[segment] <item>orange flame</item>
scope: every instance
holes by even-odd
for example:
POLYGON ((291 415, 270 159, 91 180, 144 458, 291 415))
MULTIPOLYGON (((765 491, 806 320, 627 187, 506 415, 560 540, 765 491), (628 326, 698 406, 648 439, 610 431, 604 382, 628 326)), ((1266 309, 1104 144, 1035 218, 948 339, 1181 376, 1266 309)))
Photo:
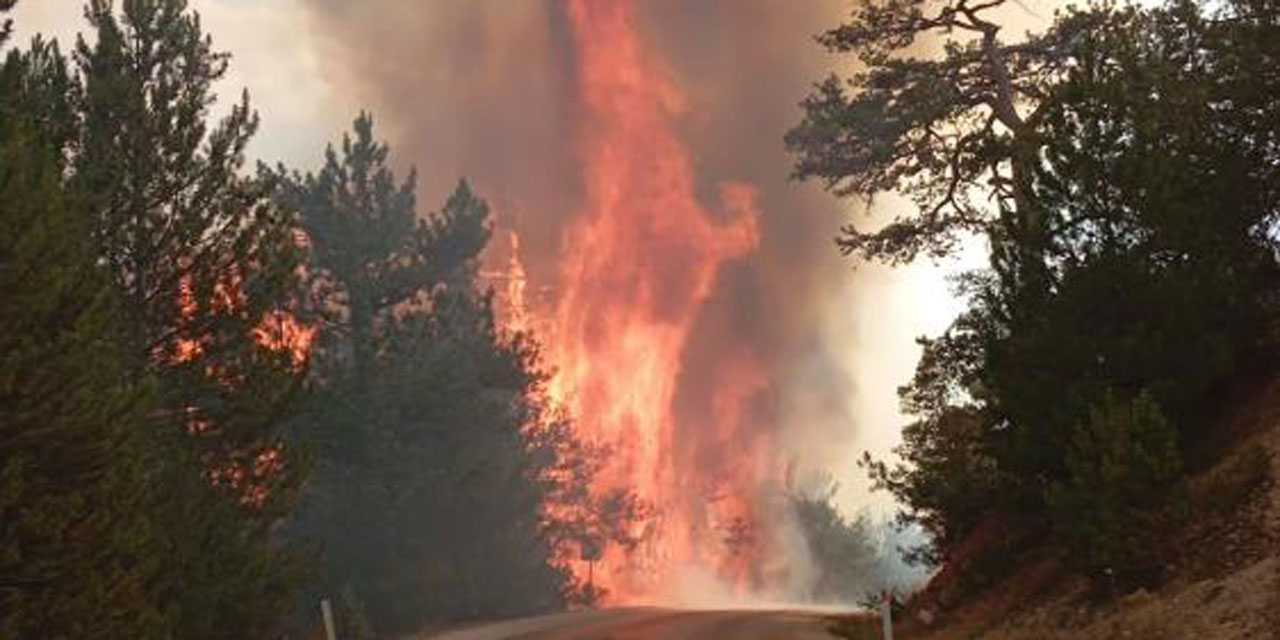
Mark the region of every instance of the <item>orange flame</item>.
MULTIPOLYGON (((204 359, 213 335, 195 326, 200 312, 229 315, 240 313, 247 303, 238 271, 233 268, 219 278, 214 287, 212 298, 202 305, 196 294, 190 273, 179 279, 177 301, 179 326, 169 352, 159 349, 160 356, 176 364, 198 362, 204 359)), ((241 504, 252 509, 262 509, 270 496, 268 480, 284 471, 284 457, 280 447, 269 447, 249 455, 247 459, 231 460, 206 470, 206 478, 213 485, 226 487, 239 493, 241 504)), ((277 353, 288 354, 295 373, 302 373, 311 354, 319 328, 304 324, 288 311, 277 310, 264 313, 250 332, 258 347, 277 353)), ((207 434, 215 429, 215 424, 194 407, 188 407, 184 419, 187 432, 193 435, 207 434)), ((213 365, 204 367, 204 375, 227 385, 236 384, 240 379, 213 365)))
POLYGON ((657 598, 676 569, 695 562, 738 582, 745 581, 749 559, 736 559, 724 550, 726 534, 737 522, 752 526, 759 518, 746 494, 768 471, 755 452, 764 449, 737 430, 746 401, 767 383, 752 354, 735 354, 725 367, 712 403, 717 417, 699 428, 698 443, 679 443, 674 405, 682 359, 695 321, 711 293, 721 266, 754 250, 759 236, 755 189, 745 184, 722 185, 720 211, 714 214, 697 201, 691 156, 673 129, 685 106, 683 96, 657 61, 648 54, 636 30, 634 5, 628 1, 569 0, 568 9, 579 53, 578 82, 586 126, 580 141, 586 206, 567 233, 549 353, 558 373, 551 383, 550 396, 568 409, 582 438, 611 445, 615 453, 594 488, 600 492, 627 486, 657 509, 658 518, 647 526, 644 545, 633 556, 610 546, 594 570, 596 585, 606 588, 612 601, 633 602, 657 598), (723 447, 734 460, 732 468, 701 467, 691 447, 723 447))
MULTIPOLYGON (((256 344, 271 351, 289 354, 295 370, 301 371, 309 359, 318 331, 317 327, 305 325, 289 312, 281 310, 265 312, 251 332, 256 344)), ((196 298, 190 274, 183 274, 178 282, 178 318, 183 326, 174 339, 171 356, 174 362, 181 363, 194 361, 204 355, 210 335, 201 333, 190 326, 201 312, 201 302, 196 298)), ((214 286, 212 299, 208 301, 206 311, 214 314, 229 315, 240 313, 246 304, 240 273, 233 267, 227 273, 221 274, 214 286)), ((305 247, 309 242, 304 233, 295 230, 294 238, 298 246, 305 247)))
MULTIPOLYGON (((190 275, 183 275, 179 282, 179 295, 178 302, 180 318, 184 324, 190 322, 199 310, 190 275)), ((174 362, 189 362, 201 356, 204 352, 204 347, 199 340, 179 334, 176 339, 173 356, 174 362)))
POLYGON ((506 320, 506 325, 515 332, 524 332, 532 328, 526 298, 526 293, 528 278, 521 258, 520 247, 520 239, 518 233, 514 230, 509 233, 510 251, 506 285, 506 305, 508 309, 508 316, 506 320))

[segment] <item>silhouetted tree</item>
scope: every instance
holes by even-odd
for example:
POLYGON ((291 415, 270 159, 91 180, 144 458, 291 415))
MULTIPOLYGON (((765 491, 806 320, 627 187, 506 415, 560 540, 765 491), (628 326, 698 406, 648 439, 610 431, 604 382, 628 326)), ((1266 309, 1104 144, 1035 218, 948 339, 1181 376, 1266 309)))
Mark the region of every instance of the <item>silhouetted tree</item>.
MULTIPOLYGON (((12 33, 12 20, 6 17, 0 24, 0 46, 3 46, 12 33)), ((17 0, 0 0, 0 15, 10 12, 16 4, 17 0)))
POLYGON ((885 191, 900 191, 914 199, 917 211, 869 234, 847 225, 838 243, 844 252, 895 263, 909 262, 922 252, 936 257, 950 253, 962 237, 973 234, 1017 238, 1030 245, 1042 225, 1027 187, 1041 140, 1039 130, 1044 114, 1044 96, 1060 73, 1071 65, 1076 40, 1106 14, 1102 9, 1067 13, 1049 30, 1013 45, 1001 39, 1002 27, 991 14, 1006 2, 898 0, 860 0, 846 23, 821 35, 818 41, 832 53, 854 53, 864 69, 844 79, 834 74, 817 85, 803 103, 804 119, 786 135, 786 147, 798 155, 793 174, 797 179, 819 178, 838 195, 870 198, 885 191), (921 57, 911 48, 920 38, 943 36, 945 44, 941 57, 921 57))
POLYGON ((269 183, 242 175, 243 152, 255 124, 244 103, 219 127, 206 124, 214 83, 225 73, 226 56, 215 53, 196 16, 180 0, 130 0, 117 9, 111 2, 93 1, 85 10, 96 39, 79 41, 73 65, 54 44, 36 38, 27 51, 11 53, 0 72, 0 146, 4 147, 3 257, 5 348, 3 383, 6 474, 4 546, 21 568, 4 572, 22 585, 5 593, 5 622, 21 637, 116 637, 165 638, 262 637, 275 628, 299 575, 296 557, 279 548, 271 530, 288 508, 297 478, 291 455, 275 433, 302 378, 292 354, 262 339, 262 320, 289 306, 296 261, 289 218, 271 204, 269 183))
POLYGON ((138 465, 139 431, 144 428, 153 395, 150 383, 129 375, 129 351, 122 349, 117 297, 94 258, 75 200, 63 187, 56 146, 43 139, 21 108, 31 104, 21 85, 33 72, 30 55, 11 57, 0 71, 0 355, 0 541, 0 636, 15 638, 73 638, 160 637, 160 607, 149 587, 156 574, 147 554, 161 539, 146 519, 146 474, 138 465))
POLYGON ((864 514, 851 520, 844 517, 831 501, 837 488, 833 485, 821 491, 791 496, 789 502, 799 530, 806 544, 813 572, 808 598, 816 602, 855 602, 890 586, 881 551, 880 541, 870 518, 864 514))
POLYGON ((412 177, 400 183, 387 165, 388 148, 374 140, 371 117, 361 115, 339 150, 329 149, 318 173, 288 175, 283 201, 299 210, 310 249, 308 293, 329 334, 320 344, 315 371, 320 389, 312 412, 322 424, 313 433, 318 465, 295 535, 316 538, 324 547, 325 590, 332 594, 350 588, 352 607, 364 609, 374 630, 382 635, 415 631, 431 621, 527 614, 560 608, 572 583, 552 555, 559 530, 548 524, 544 507, 562 480, 554 471, 564 462, 572 434, 551 418, 536 346, 526 335, 504 333, 497 325, 490 294, 478 281, 479 256, 490 236, 489 209, 462 181, 438 212, 418 218, 412 177))
POLYGON ((118 7, 106 0, 92 0, 85 10, 95 38, 78 42, 75 58, 80 77, 74 138, 69 141, 70 183, 82 203, 93 244, 121 297, 133 357, 144 366, 136 374, 154 376, 161 409, 150 416, 178 464, 159 465, 177 475, 162 482, 154 494, 156 515, 170 537, 158 587, 179 637, 252 636, 269 632, 286 606, 297 571, 296 559, 273 544, 271 529, 288 511, 299 479, 294 455, 278 433, 302 381, 292 352, 264 342, 258 328, 275 313, 289 309, 298 263, 289 215, 274 204, 270 181, 244 174, 244 151, 258 124, 245 96, 220 123, 208 122, 214 83, 226 75, 227 55, 216 52, 185 0, 131 0, 118 7))
POLYGON ((220 123, 209 123, 208 110, 214 99, 213 86, 227 71, 227 55, 216 52, 185 0, 143 0, 126 2, 118 13, 111 2, 94 0, 86 9, 96 39, 78 42, 76 58, 83 84, 78 134, 74 142, 73 183, 85 204, 92 236, 124 297, 134 344, 163 380, 162 393, 174 421, 186 421, 207 465, 241 493, 266 496, 265 513, 276 500, 287 505, 288 486, 275 486, 287 464, 259 465, 265 456, 285 455, 275 432, 299 382, 290 354, 263 346, 254 331, 271 313, 288 308, 298 266, 289 215, 274 204, 270 180, 243 175, 244 151, 258 124, 245 96, 220 123))
POLYGON ((926 341, 916 379, 901 391, 905 409, 917 419, 904 432, 903 467, 867 460, 875 479, 907 504, 906 518, 924 523, 942 549, 927 555, 936 561, 991 509, 1008 509, 1061 523, 1045 496, 1083 463, 1067 461, 1075 433, 1110 394, 1127 403, 1147 392, 1177 432, 1184 453, 1208 430, 1214 407, 1212 390, 1268 351, 1275 319, 1276 236, 1280 177, 1277 150, 1276 4, 1269 0, 1233 2, 1207 9, 1181 0, 1159 8, 1097 6, 1062 13, 1048 30, 1018 43, 1002 43, 998 24, 986 16, 1003 2, 861 2, 852 21, 820 38, 830 49, 859 53, 866 69, 848 80, 828 79, 804 103, 806 118, 787 137, 798 157, 796 176, 822 178, 836 193, 865 195, 894 190, 914 197, 919 210, 873 233, 848 228, 840 243, 846 251, 893 262, 948 253, 965 234, 977 235, 990 247, 991 267, 962 277, 960 288, 971 306, 943 337, 926 341), (914 39, 928 33, 948 37, 940 58, 917 58, 907 52, 914 39))

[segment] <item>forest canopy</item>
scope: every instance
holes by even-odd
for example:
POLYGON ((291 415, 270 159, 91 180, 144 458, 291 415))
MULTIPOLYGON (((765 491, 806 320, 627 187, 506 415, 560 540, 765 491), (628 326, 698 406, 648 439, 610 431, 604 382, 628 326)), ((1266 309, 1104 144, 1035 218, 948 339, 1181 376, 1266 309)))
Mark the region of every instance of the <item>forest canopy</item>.
POLYGON ((948 561, 964 539, 985 521, 1022 522, 1029 532, 1047 528, 1091 574, 1150 584, 1163 568, 1161 549, 1185 514, 1184 469, 1214 437, 1220 391, 1243 376, 1275 366, 1280 207, 1280 7, 1272 0, 1240 0, 1213 4, 1178 0, 1156 7, 1099 3, 1062 10, 1044 32, 1015 37, 993 16, 1003 2, 863 0, 848 21, 818 37, 831 52, 858 57, 861 71, 820 81, 803 103, 804 118, 786 135, 797 179, 817 179, 838 195, 868 197, 884 192, 904 193, 916 203, 913 211, 876 230, 850 224, 838 240, 841 250, 862 259, 897 263, 952 254, 961 243, 986 245, 990 266, 962 275, 956 284, 969 306, 943 335, 920 340, 924 352, 914 378, 900 393, 908 423, 895 462, 864 460, 876 483, 899 499, 904 521, 922 524, 934 540, 917 555, 932 564, 948 561), (921 58, 911 46, 926 36, 944 40, 942 55, 921 58))

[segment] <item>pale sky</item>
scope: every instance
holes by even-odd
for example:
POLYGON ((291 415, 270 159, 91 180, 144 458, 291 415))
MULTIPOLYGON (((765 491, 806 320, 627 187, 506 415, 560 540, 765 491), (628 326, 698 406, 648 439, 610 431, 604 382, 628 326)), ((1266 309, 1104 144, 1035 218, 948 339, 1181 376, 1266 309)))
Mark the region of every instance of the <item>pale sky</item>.
MULTIPOLYGON (((233 54, 228 76, 218 89, 225 98, 218 108, 226 109, 246 87, 263 121, 250 151, 254 158, 273 163, 280 160, 291 166, 303 168, 315 166, 322 159, 323 145, 346 129, 361 105, 338 94, 327 81, 319 50, 312 42, 305 12, 299 6, 302 0, 192 0, 190 4, 202 15, 204 29, 212 36, 216 48, 233 54)), ((14 16, 16 33, 12 46, 22 46, 35 32, 58 38, 66 52, 70 49, 77 33, 87 30, 82 12, 83 0, 19 0, 14 16)))

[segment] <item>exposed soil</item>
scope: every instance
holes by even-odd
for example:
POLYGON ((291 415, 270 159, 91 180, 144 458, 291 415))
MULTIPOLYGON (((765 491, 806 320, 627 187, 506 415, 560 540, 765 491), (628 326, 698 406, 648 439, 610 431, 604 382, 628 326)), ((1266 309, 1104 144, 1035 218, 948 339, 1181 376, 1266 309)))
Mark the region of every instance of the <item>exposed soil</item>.
POLYGON ((926 598, 918 599, 901 626, 900 638, 979 638, 995 640, 1052 640, 1069 638, 1196 639, 1247 639, 1280 640, 1280 481, 1280 383, 1278 379, 1258 386, 1250 398, 1237 404, 1224 426, 1236 436, 1234 443, 1192 477, 1192 489, 1205 497, 1196 507, 1195 521, 1184 531, 1181 556, 1167 567, 1165 583, 1153 591, 1140 590, 1109 599, 1100 599, 1085 579, 1071 573, 1059 555, 1045 548, 1025 553, 1018 573, 948 608, 926 598), (1232 492, 1235 486, 1245 486, 1248 491, 1232 492))

